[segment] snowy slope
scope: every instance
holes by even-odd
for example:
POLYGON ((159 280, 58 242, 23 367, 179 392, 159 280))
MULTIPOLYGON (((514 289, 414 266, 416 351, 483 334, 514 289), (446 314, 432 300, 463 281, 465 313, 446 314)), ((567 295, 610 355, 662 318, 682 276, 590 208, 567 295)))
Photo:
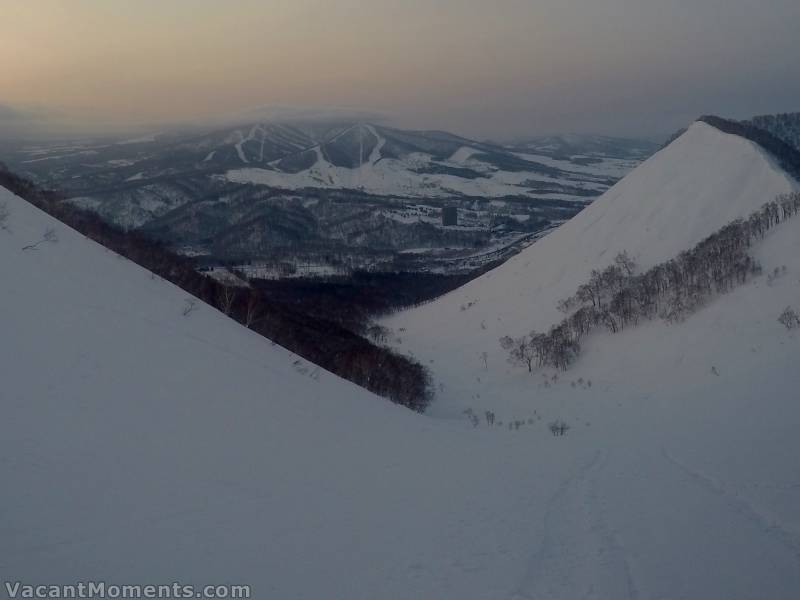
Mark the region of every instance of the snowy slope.
MULTIPOLYGON (((255 183, 277 188, 294 190, 308 188, 335 189, 355 189, 372 194, 430 198, 457 195, 498 197, 531 194, 531 187, 525 183, 542 176, 533 172, 491 172, 477 161, 436 163, 455 168, 471 167, 484 170, 484 176, 473 178, 465 178, 447 174, 421 174, 417 171, 430 166, 430 158, 425 155, 411 155, 401 160, 373 158, 354 168, 338 167, 321 157, 308 169, 299 173, 291 173, 262 169, 239 169, 228 172, 227 179, 236 183, 255 183)), ((544 197, 562 199, 573 198, 567 194, 547 193, 544 197)), ((559 184, 563 181, 556 178, 546 178, 559 184)))
MULTIPOLYGON (((594 336, 575 368, 555 381, 509 368, 495 352, 501 315, 545 324, 552 312, 543 298, 548 284, 572 287, 566 268, 582 269, 614 255, 585 238, 565 238, 548 252, 561 268, 534 259, 535 250, 555 241, 568 224, 502 268, 427 307, 397 317, 394 332, 428 360, 442 388, 435 412, 459 419, 434 418, 408 413, 326 373, 294 366, 295 357, 204 306, 182 318, 186 294, 69 230, 1 189, 0 198, 10 209, 9 231, 0 231, 1 419, 0 424, 0 579, 36 583, 98 579, 113 583, 251 584, 254 598, 465 599, 684 598, 702 600, 794 599, 800 589, 800 482, 796 358, 800 339, 775 321, 787 303, 800 308, 800 221, 787 221, 756 250, 766 269, 785 264, 787 273, 769 285, 763 277, 720 298, 680 326, 652 323, 615 336, 594 336), (472 428, 458 413, 465 407, 494 410, 503 426, 472 428), (562 417, 573 427, 564 438, 551 437, 545 424, 562 417), (60 241, 22 252, 53 225, 60 241), (479 358, 483 341, 491 352, 486 370, 479 358), (481 312, 494 332, 481 339, 481 312), (526 422, 518 431, 506 427, 513 420, 526 422), (479 302, 461 311, 467 297, 479 302)), ((643 166, 653 179, 670 166, 677 191, 691 190, 709 221, 760 205, 763 199, 737 197, 738 185, 724 187, 732 204, 713 209, 712 185, 726 184, 714 169, 748 170, 772 193, 790 184, 755 147, 704 126, 693 126, 686 138, 643 166), (701 159, 706 162, 693 183, 683 171, 701 159), (713 159, 693 146, 701 142, 713 151, 713 159)), ((674 249, 659 226, 683 213, 668 206, 674 200, 655 191, 640 206, 656 247, 623 245, 645 262, 674 249)), ((634 233, 609 231, 625 216, 608 208, 595 216, 605 241, 632 244, 634 233)), ((676 234, 675 247, 718 227, 711 222, 676 234)), ((589 239, 592 229, 587 220, 577 231, 589 239)))
POLYGON ((504 354, 497 342, 503 335, 521 335, 533 329, 544 331, 563 317, 557 309, 558 301, 572 295, 579 285, 586 282, 592 269, 607 267, 619 251, 627 251, 643 270, 675 256, 738 217, 746 216, 777 195, 794 190, 793 180, 775 165, 767 154, 750 141, 724 133, 698 121, 684 135, 644 163, 566 224, 496 269, 436 301, 388 319, 386 325, 396 330, 404 329, 405 346, 425 362, 434 358, 439 366, 436 373, 446 385, 459 380, 461 365, 479 366, 481 352, 488 351, 495 363, 502 364, 504 354))
POLYGON ((732 220, 797 187, 759 147, 698 122, 673 144, 654 156, 578 216, 501 267, 438 300, 386 320, 403 348, 431 367, 439 390, 431 415, 454 418, 467 408, 479 415, 491 409, 504 427, 479 427, 518 436, 542 431, 551 420, 564 419, 571 427, 562 447, 531 458, 525 477, 562 460, 561 451, 583 451, 582 467, 565 474, 541 517, 543 525, 525 577, 520 581, 518 598, 795 598, 800 591, 800 441, 795 430, 800 418, 800 373, 796 367, 800 336, 776 322, 786 305, 800 309, 800 220, 780 224, 753 252, 767 273, 786 265, 786 273, 772 282, 764 276, 717 299, 678 326, 653 321, 614 335, 599 333, 587 338, 579 361, 564 374, 549 370, 528 372, 508 365, 497 338, 549 327, 561 318, 555 303, 573 292, 593 268, 606 267, 618 250, 627 250, 645 267, 669 259, 732 220), (508 422, 526 421, 519 431, 507 432, 508 422))
POLYGON ((542 506, 550 489, 533 480, 519 486, 520 494, 508 494, 509 484, 525 466, 528 449, 549 439, 500 439, 408 412, 312 366, 295 367, 296 358, 205 305, 183 318, 186 294, 61 225, 0 188, 0 200, 10 210, 9 231, 0 231, 0 308, 0 398, 3 416, 0 420, 0 580, 35 583, 101 580, 111 583, 238 583, 252 585, 254 598, 487 598, 507 596, 526 562, 537 521, 528 517, 529 501, 542 506), (54 226, 59 241, 21 251, 54 226))

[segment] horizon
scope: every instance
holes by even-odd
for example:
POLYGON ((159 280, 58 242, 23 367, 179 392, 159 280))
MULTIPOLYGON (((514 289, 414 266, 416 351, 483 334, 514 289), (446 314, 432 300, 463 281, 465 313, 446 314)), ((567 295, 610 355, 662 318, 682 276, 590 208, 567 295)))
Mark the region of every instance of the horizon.
POLYGON ((144 1, 133 4, 95 0, 46 1, 9 4, 0 26, 0 135, 22 138, 117 135, 190 124, 206 126, 265 107, 283 106, 298 111, 334 107, 382 116, 385 122, 400 128, 446 130, 469 138, 500 140, 566 133, 657 139, 679 130, 704 113, 737 118, 797 110, 800 85, 794 60, 793 32, 800 19, 800 4, 786 0, 773 0, 768 7, 745 0, 723 3, 719 0, 648 2, 604 0, 585 6, 575 1, 530 3, 506 0, 502 11, 473 0, 405 3, 309 0, 260 2, 245 0, 232 6, 204 0, 144 1))

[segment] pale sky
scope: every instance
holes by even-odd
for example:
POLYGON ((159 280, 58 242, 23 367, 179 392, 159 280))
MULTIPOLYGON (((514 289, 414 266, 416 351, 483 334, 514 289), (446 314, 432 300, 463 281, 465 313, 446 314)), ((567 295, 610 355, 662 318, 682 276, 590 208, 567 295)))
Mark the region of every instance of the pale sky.
POLYGON ((335 107, 378 111, 400 126, 443 129, 478 137, 506 138, 557 132, 593 132, 627 135, 667 133, 705 112, 734 117, 800 110, 800 0, 97 0, 0 0, 0 134, 40 131, 122 129, 135 125, 154 126, 238 114, 260 106, 335 107))

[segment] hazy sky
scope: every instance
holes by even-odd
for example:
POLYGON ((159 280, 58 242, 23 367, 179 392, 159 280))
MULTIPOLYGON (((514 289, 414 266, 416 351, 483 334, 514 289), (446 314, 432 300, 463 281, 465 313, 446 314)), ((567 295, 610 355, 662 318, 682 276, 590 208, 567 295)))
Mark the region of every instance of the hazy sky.
POLYGON ((0 0, 0 133, 47 129, 121 128, 236 114, 259 106, 344 107, 379 111, 401 126, 447 129, 474 136, 503 138, 553 132, 598 132, 630 135, 668 132, 707 111, 737 118, 759 113, 800 110, 800 0, 124 0, 0 0))

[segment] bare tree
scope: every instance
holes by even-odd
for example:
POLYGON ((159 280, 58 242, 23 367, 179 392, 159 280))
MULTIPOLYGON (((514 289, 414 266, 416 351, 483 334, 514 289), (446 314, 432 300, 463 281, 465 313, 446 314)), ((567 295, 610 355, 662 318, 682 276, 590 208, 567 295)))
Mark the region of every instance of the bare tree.
POLYGON ((8 231, 8 220, 10 216, 10 211, 7 206, 6 202, 2 202, 0 205, 0 230, 8 231))
POLYGON ((532 372, 533 364, 537 356, 534 344, 532 342, 531 336, 524 336, 517 338, 512 338, 507 336, 500 339, 501 347, 509 353, 508 361, 512 364, 527 367, 529 373, 532 372))
POLYGON ((258 319, 258 310, 259 306, 257 294, 251 292, 248 297, 248 299, 245 316, 245 327, 250 328, 258 319))
POLYGON ((631 277, 634 273, 636 269, 636 264, 634 260, 628 255, 627 251, 623 250, 622 252, 618 253, 614 260, 616 266, 620 268, 624 272, 627 277, 631 277))
POLYGON ((380 325, 375 324, 368 327, 366 332, 370 339, 377 344, 382 344, 386 343, 391 333, 389 329, 385 327, 380 325))
POLYGON ((42 239, 32 244, 27 245, 22 248, 23 251, 37 249, 41 244, 48 243, 57 243, 58 239, 55 230, 52 228, 47 228, 44 233, 42 239))
POLYGON ((778 319, 779 322, 785 326, 788 330, 792 330, 796 328, 800 327, 800 315, 791 307, 787 307, 781 314, 778 319))
POLYGON ((237 296, 235 288, 233 286, 223 285, 218 292, 218 300, 220 304, 220 307, 226 315, 230 316, 232 312, 232 308, 237 296))
POLYGON ((187 317, 188 316, 197 309, 197 300, 193 298, 186 298, 185 301, 184 307, 182 311, 182 316, 187 317))
POLYGON ((488 370, 488 352, 485 351, 480 354, 482 362, 483 360, 485 370, 488 370))

